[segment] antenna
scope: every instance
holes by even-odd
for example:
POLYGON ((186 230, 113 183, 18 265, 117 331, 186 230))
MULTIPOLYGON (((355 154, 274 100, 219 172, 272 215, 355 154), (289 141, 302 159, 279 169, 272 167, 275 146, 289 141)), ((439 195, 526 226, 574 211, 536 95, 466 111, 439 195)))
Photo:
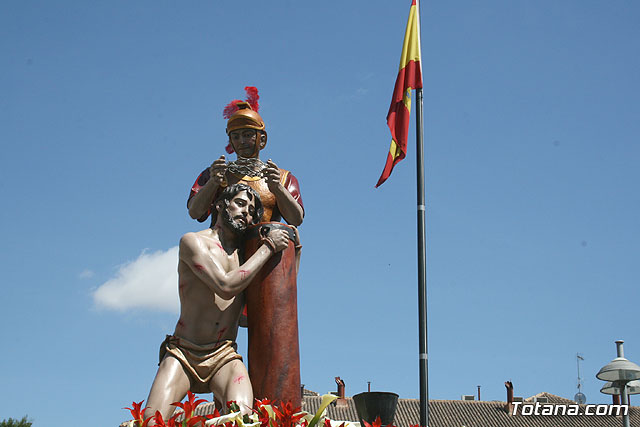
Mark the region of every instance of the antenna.
POLYGON ((586 403, 586 397, 582 392, 582 379, 580 375, 580 361, 584 361, 584 357, 579 353, 576 353, 577 371, 578 375, 577 382, 578 393, 576 393, 574 397, 574 401, 579 404, 583 404, 586 403))

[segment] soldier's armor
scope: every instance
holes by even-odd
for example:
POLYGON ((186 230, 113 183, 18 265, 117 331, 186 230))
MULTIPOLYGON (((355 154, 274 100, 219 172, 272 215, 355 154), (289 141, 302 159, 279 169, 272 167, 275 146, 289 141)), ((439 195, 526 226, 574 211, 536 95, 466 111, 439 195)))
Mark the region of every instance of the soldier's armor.
MULTIPOLYGON (((242 183, 247 185, 256 190, 260 197, 263 205, 264 212, 260 222, 278 221, 279 223, 282 219, 276 204, 276 198, 274 194, 270 192, 267 184, 265 178, 247 176, 241 177, 238 175, 227 171, 226 178, 227 185, 232 185, 238 183, 242 183)), ((281 174, 280 181, 281 184, 286 187, 285 183, 290 172, 279 168, 281 174)))
MULTIPOLYGON (((225 176, 226 184, 219 187, 213 199, 212 204, 207 212, 204 213, 197 221, 204 222, 211 214, 212 220, 211 225, 215 224, 217 216, 217 212, 213 206, 213 202, 217 199, 219 195, 226 185, 231 185, 240 182, 245 184, 257 191, 260 196, 264 210, 263 216, 261 222, 277 221, 281 223, 282 219, 281 214, 278 208, 275 195, 269 191, 265 178, 244 176, 228 171, 225 176)), ((290 172, 280 168, 280 182, 304 210, 304 206, 300 194, 299 184, 295 176, 290 172)), ((210 178, 210 170, 207 168, 201 172, 192 187, 188 201, 202 188, 210 178)))

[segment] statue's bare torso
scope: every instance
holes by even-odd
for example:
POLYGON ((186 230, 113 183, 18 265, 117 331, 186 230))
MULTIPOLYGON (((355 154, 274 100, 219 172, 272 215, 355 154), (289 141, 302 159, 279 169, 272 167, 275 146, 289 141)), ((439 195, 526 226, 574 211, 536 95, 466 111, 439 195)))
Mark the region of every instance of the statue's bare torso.
MULTIPOLYGON (((181 259, 178 266, 179 281, 180 315, 174 334, 197 344, 209 344, 223 340, 235 340, 237 333, 239 316, 244 304, 244 294, 241 293, 228 299, 216 294, 193 270, 185 261, 181 259)), ((216 229, 206 229, 195 234, 202 248, 202 252, 216 262, 224 272, 228 272, 236 269, 240 266, 238 250, 224 250, 216 229)))

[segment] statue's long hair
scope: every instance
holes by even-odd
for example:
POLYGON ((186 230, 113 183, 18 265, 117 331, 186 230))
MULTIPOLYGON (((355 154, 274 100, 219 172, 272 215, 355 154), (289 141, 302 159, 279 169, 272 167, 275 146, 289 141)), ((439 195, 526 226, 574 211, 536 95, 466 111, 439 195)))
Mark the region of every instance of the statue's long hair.
POLYGON ((255 215, 253 219, 253 225, 257 224, 260 222, 264 212, 263 204, 259 195, 254 189, 245 184, 240 183, 236 183, 225 188, 216 200, 215 204, 221 201, 224 203, 225 210, 228 207, 230 202, 239 192, 246 191, 250 200, 255 199, 255 215))

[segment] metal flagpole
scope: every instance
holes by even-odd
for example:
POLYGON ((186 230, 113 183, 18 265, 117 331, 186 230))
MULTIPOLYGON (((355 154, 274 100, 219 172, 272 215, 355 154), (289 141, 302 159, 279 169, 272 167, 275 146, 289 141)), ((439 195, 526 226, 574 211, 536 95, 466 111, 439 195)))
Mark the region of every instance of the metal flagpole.
MULTIPOLYGON (((418 299, 419 321, 419 362, 420 384, 420 426, 428 427, 429 423, 428 378, 427 324, 426 264, 426 224, 424 178, 423 119, 423 88, 416 88, 416 148, 417 170, 417 218, 418 240, 418 299)), ((421 51, 420 44, 420 13, 419 0, 416 0, 418 23, 417 21, 419 50, 421 51)), ((422 60, 419 65, 422 66, 422 60)))

